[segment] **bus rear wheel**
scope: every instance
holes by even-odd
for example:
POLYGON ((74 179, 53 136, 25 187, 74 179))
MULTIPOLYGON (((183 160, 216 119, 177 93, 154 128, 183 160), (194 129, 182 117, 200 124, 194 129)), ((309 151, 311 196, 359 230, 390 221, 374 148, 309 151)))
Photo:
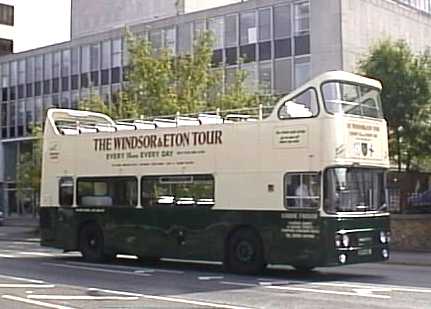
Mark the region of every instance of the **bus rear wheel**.
POLYGON ((228 271, 241 274, 257 274, 264 269, 265 265, 263 245, 259 236, 256 232, 248 228, 241 228, 232 235, 229 239, 227 247, 227 256, 225 260, 226 266, 228 271))
POLYGON ((95 224, 87 224, 82 228, 80 232, 79 243, 80 250, 85 260, 91 262, 99 262, 104 260, 105 256, 103 252, 104 246, 103 234, 100 228, 95 224))

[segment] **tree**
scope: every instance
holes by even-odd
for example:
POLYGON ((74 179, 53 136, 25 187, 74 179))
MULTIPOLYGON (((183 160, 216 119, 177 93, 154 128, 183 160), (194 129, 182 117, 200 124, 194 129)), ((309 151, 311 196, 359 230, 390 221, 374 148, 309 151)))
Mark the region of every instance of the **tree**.
POLYGON ((203 32, 199 38, 194 42, 191 54, 174 55, 170 49, 166 48, 155 50, 148 41, 127 32, 128 65, 126 89, 118 94, 118 104, 114 104, 112 109, 105 105, 101 99, 96 96, 92 96, 80 103, 80 109, 98 111, 109 114, 114 118, 130 118, 142 115, 149 117, 163 115, 173 115, 177 113, 188 114, 217 109, 228 109, 256 106, 259 98, 259 90, 251 93, 243 86, 247 76, 244 70, 239 69, 228 86, 224 89, 224 77, 221 68, 215 68, 212 63, 213 47, 213 38, 211 32, 203 32))
POLYGON ((414 55, 407 44, 403 41, 393 42, 389 40, 384 40, 371 48, 368 56, 360 61, 360 67, 361 73, 381 81, 383 85, 382 101, 385 117, 388 123, 390 155, 397 163, 399 171, 404 165, 407 170, 416 167, 424 156, 429 156, 431 149, 431 112, 431 90, 430 59, 427 53, 414 55))
POLYGON ((32 134, 34 138, 32 145, 32 152, 24 152, 19 158, 17 166, 17 180, 16 189, 18 201, 22 202, 27 199, 33 200, 33 215, 37 214, 40 191, 41 170, 42 156, 42 139, 43 133, 41 125, 37 125, 32 128, 32 134))

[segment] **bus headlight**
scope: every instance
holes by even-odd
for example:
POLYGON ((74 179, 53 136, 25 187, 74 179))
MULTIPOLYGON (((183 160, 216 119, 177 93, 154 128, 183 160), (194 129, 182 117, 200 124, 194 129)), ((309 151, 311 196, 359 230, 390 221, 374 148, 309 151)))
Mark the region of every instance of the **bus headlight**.
POLYGON ((343 234, 345 235, 342 235, 342 243, 344 247, 348 247, 350 242, 349 236, 347 234, 343 234))
POLYGON ((381 231, 379 237, 381 243, 384 244, 388 243, 390 238, 388 237, 390 237, 389 234, 385 233, 387 232, 381 231))
POLYGON ((341 246, 341 237, 340 235, 336 235, 335 238, 335 244, 336 248, 342 247, 341 246))
POLYGON ((341 254, 340 256, 339 254, 339 262, 342 264, 346 263, 347 257, 345 254, 341 254))

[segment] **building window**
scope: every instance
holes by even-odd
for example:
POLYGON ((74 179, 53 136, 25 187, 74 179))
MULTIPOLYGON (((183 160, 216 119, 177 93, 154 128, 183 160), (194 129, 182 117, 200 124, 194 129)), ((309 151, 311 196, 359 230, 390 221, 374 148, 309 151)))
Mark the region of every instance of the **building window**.
MULTIPOLYGON (((226 64, 228 65, 232 65, 237 64, 238 60, 238 56, 237 54, 238 50, 237 47, 229 47, 231 48, 226 48, 225 50, 226 64)), ((221 59, 220 63, 222 61, 221 59)))
POLYGON ((310 80, 311 76, 311 69, 310 58, 308 57, 300 57, 302 58, 295 59, 295 86, 298 87, 300 86, 309 80, 310 80))
POLYGON ((238 16, 239 15, 235 14, 233 15, 229 15, 225 17, 225 32, 224 36, 225 42, 225 47, 234 47, 238 45, 238 16))
POLYGON ((54 93, 58 93, 59 91, 59 85, 60 81, 59 78, 55 78, 53 79, 52 80, 52 92, 54 93))
POLYGON ((71 76, 71 88, 72 90, 76 90, 79 89, 79 75, 77 74, 71 76))
POLYGON ((213 51, 212 60, 212 65, 215 66, 219 66, 223 61, 223 51, 222 49, 218 49, 213 51))
POLYGON ((275 7, 274 10, 274 35, 275 39, 285 38, 287 37, 291 37, 291 7, 292 6, 288 5, 287 6, 283 6, 275 7))
POLYGON ((115 67, 111 69, 111 79, 112 79, 111 83, 116 84, 116 83, 120 83, 121 74, 120 67, 115 67))
POLYGON ((12 26, 14 25, 14 6, 12 6, 4 4, 0 4, 0 24, 12 26))
POLYGON ((47 80, 52 78, 52 56, 50 53, 43 55, 44 69, 44 79, 47 80))
POLYGON ((72 48, 71 51, 71 56, 70 54, 71 62, 71 74, 78 74, 79 72, 79 48, 72 48))
POLYGON ((42 93, 42 82, 40 81, 36 81, 38 82, 35 82, 34 86, 34 90, 35 96, 40 96, 42 93))
POLYGON ((259 69, 258 78, 259 86, 258 88, 262 94, 270 94, 272 89, 272 63, 270 62, 265 62, 263 63, 259 63, 259 69))
POLYGON ((255 43, 257 42, 257 38, 256 17, 256 12, 252 11, 254 12, 241 13, 240 16, 240 45, 246 45, 250 44, 255 43))
POLYGON ((295 55, 299 55, 310 54, 310 37, 309 35, 306 35, 302 36, 296 36, 295 39, 295 55))
POLYGON ((189 54, 191 53, 192 49, 192 23, 184 23, 178 25, 178 36, 179 40, 178 41, 178 51, 180 55, 189 54))
POLYGON ((28 98, 33 96, 33 84, 31 83, 27 83, 26 86, 26 97, 28 98))
POLYGON ((81 64, 81 72, 89 72, 90 70, 90 47, 87 45, 81 47, 81 60, 80 58, 81 64))
POLYGON ((262 9, 258 10, 258 40, 261 41, 267 41, 271 39, 271 23, 272 25, 271 18, 271 8, 264 8, 266 9, 262 9))
POLYGON ((91 71, 94 71, 99 70, 100 64, 99 45, 100 44, 92 44, 90 48, 90 67, 91 71))
POLYGON ((285 203, 285 208, 311 208, 315 209, 319 208, 320 202, 320 177, 319 173, 308 173, 292 173, 286 174, 284 178, 285 196, 286 196, 285 203))
POLYGON ((216 17, 208 20, 208 29, 213 33, 214 37, 214 43, 213 48, 215 49, 219 49, 223 48, 224 34, 224 18, 222 17, 216 17))
POLYGON ((250 44, 248 45, 244 45, 240 47, 240 57, 242 58, 244 63, 252 62, 256 60, 256 44, 250 44))
POLYGON ((61 66, 61 52, 55 52, 53 55, 53 69, 52 67, 53 73, 53 77, 58 77, 60 76, 61 66))
POLYGON ((259 60, 263 61, 264 60, 270 60, 272 56, 271 54, 272 52, 271 41, 266 41, 268 42, 263 42, 259 43, 258 47, 259 49, 259 60))
POLYGON ((242 66, 241 69, 245 71, 246 75, 245 73, 244 87, 249 93, 253 93, 256 91, 258 82, 257 79, 257 67, 256 63, 250 63, 242 66))
POLYGON ((97 177, 93 178, 78 178, 77 183, 77 204, 80 206, 112 206, 133 207, 137 205, 137 179, 134 177, 97 177))
POLYGON ((71 54, 70 50, 63 50, 62 53, 62 61, 61 72, 61 76, 66 77, 64 76, 69 76, 71 73, 70 67, 71 65, 71 54))
POLYGON ((42 81, 43 79, 43 56, 41 55, 35 57, 35 81, 42 81))
POLYGON ((109 84, 109 69, 105 69, 101 71, 101 83, 102 85, 106 85, 109 84))
POLYGON ((26 125, 26 135, 30 135, 32 132, 33 122, 33 118, 34 110, 33 112, 34 103, 32 99, 27 99, 27 100, 25 104, 25 113, 26 121, 25 119, 26 125))
POLYGON ((111 67, 111 41, 109 40, 102 42, 102 55, 101 68, 103 69, 107 69, 111 67))
POLYGON ((0 41, 0 56, 3 55, 9 54, 13 53, 13 41, 11 40, 1 38, 0 41))
POLYGON ((149 36, 149 41, 151 42, 151 46, 156 54, 157 53, 158 53, 162 47, 162 33, 160 29, 156 29, 158 30, 154 30, 150 31, 149 36))
POLYGON ((150 176, 142 177, 141 184, 141 199, 143 207, 161 206, 190 207, 213 207, 215 198, 214 193, 214 177, 211 175, 177 175, 175 176, 150 176))
POLYGON ((68 91, 69 89, 69 77, 67 76, 63 77, 62 77, 61 81, 61 85, 62 91, 68 91))
POLYGON ((30 83, 34 81, 34 58, 32 57, 28 57, 26 60, 26 68, 25 81, 26 83, 30 83))
POLYGON ((275 44, 274 47, 275 58, 281 58, 288 57, 292 56, 292 42, 290 38, 287 38, 285 39, 276 40, 274 43, 275 44))
POLYGON ((122 62, 122 43, 121 38, 117 39, 114 39, 112 42, 112 67, 120 67, 122 62))
POLYGON ((295 4, 295 15, 294 20, 295 18, 295 36, 299 36, 308 34, 309 32, 310 22, 309 17, 310 19, 310 9, 309 2, 305 2, 303 3, 295 4))
POLYGON ((275 82, 274 80, 275 92, 277 94, 285 94, 291 91, 292 89, 292 63, 291 59, 280 59, 275 61, 274 68, 274 74, 275 82))
POLYGON ((94 71, 92 72, 91 72, 90 76, 90 80, 91 86, 98 86, 99 84, 99 73, 98 71, 94 71))
POLYGON ((175 55, 176 51, 176 28, 174 27, 170 27, 172 28, 168 28, 164 29, 164 48, 168 49, 171 53, 173 55, 175 55))

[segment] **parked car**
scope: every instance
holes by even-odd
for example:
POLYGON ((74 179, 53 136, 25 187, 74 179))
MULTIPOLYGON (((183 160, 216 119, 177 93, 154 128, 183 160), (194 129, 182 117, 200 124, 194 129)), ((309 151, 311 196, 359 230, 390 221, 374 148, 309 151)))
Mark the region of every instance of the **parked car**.
POLYGON ((415 213, 427 212, 431 212, 431 189, 418 193, 413 193, 407 200, 407 206, 406 212, 415 213))

